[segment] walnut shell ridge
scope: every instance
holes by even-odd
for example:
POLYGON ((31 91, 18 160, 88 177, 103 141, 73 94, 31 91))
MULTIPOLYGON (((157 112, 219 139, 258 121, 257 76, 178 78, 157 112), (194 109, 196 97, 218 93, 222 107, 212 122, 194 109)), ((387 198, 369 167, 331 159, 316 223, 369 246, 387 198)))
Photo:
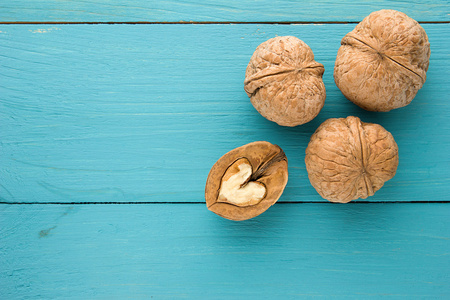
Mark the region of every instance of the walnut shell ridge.
POLYGON ((430 51, 430 45, 426 32, 416 21, 405 14, 394 10, 380 10, 370 14, 342 39, 341 46, 338 51, 334 71, 334 81, 346 98, 362 108, 371 111, 387 111, 408 105, 422 87, 426 80, 426 74, 429 65, 430 51))
POLYGON ((305 159, 306 167, 311 184, 322 197, 332 202, 346 203, 359 198, 364 199, 371 196, 395 175, 399 160, 398 147, 392 135, 380 125, 362 122, 356 117, 350 116, 346 118, 332 118, 323 122, 312 136, 307 148, 305 159))
POLYGON ((284 36, 270 39, 264 42, 257 47, 251 58, 246 70, 244 88, 256 110, 267 119, 283 126, 297 126, 308 122, 317 116, 324 104, 326 93, 322 78, 324 71, 324 66, 314 60, 314 55, 310 47, 298 38, 291 36, 284 36))

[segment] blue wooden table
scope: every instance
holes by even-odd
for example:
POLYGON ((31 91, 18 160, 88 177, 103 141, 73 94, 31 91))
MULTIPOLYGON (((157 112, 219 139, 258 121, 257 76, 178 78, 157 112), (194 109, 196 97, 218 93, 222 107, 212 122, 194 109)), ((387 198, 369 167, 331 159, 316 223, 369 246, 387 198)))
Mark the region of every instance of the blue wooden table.
POLYGON ((289 1, 214 1, 210 0, 158 1, 93 0, 87 1, 0 1, 0 299, 238 299, 357 298, 450 299, 450 33, 449 1, 289 1), (384 8, 400 10, 421 23, 431 42, 430 66, 425 84, 410 105, 387 113, 366 112, 345 99, 333 81, 333 66, 341 38, 369 13, 384 8), (343 205, 331 204, 320 197, 309 183, 304 162, 305 149, 312 133, 326 118, 353 116, 382 125, 396 137, 400 160, 396 176, 371 198, 343 205), (259 116, 243 90, 244 71, 255 48, 270 37, 294 35, 312 47, 316 60, 325 66, 326 104, 317 118, 304 125, 292 128, 281 127, 259 116), (289 159, 289 182, 280 200, 264 214, 242 223, 225 220, 207 210, 204 201, 204 186, 210 168, 220 156, 234 148, 261 139, 280 145, 289 159))

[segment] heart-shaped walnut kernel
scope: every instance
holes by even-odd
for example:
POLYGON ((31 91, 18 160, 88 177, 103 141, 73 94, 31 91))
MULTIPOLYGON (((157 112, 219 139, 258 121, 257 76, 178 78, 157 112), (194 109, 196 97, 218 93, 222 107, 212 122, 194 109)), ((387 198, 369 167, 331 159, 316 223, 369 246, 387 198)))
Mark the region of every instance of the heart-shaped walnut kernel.
POLYGON ((219 193, 218 202, 230 203, 242 207, 254 205, 260 202, 265 196, 266 192, 266 188, 264 184, 257 181, 250 181, 252 173, 253 173, 251 163, 245 158, 240 158, 228 168, 223 177, 219 193))
POLYGON ((288 180, 287 159, 285 154, 279 146, 263 141, 258 141, 242 146, 231 151, 224 155, 214 164, 208 176, 205 189, 205 198, 208 209, 225 218, 232 220, 244 220, 252 218, 264 212, 277 201, 283 192, 288 180))
POLYGON ((306 167, 310 181, 313 186, 322 197, 332 202, 345 203, 360 198, 364 199, 372 195, 382 187, 384 183, 395 175, 399 160, 398 153, 398 147, 392 135, 380 125, 362 122, 356 117, 350 116, 346 118, 332 118, 323 122, 312 136, 307 148, 305 159, 306 167))

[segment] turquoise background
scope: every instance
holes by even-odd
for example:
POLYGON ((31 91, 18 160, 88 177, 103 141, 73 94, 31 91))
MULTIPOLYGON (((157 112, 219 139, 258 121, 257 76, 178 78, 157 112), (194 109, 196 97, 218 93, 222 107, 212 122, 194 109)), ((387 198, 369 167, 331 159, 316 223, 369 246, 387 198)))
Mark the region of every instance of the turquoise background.
POLYGON ((450 55, 448 1, 230 1, 10 1, 0 4, 0 299, 218 299, 365 298, 450 299, 450 130, 449 115, 450 55), (341 38, 369 13, 382 8, 399 9, 422 23, 431 43, 431 58, 426 83, 409 106, 386 113, 366 112, 345 99, 332 80, 334 62, 341 38), (378 123, 392 133, 398 145, 400 161, 396 176, 372 197, 343 205, 330 204, 319 196, 309 182, 304 163, 305 149, 312 133, 327 118, 355 115, 364 121, 378 123), (243 89, 245 69, 255 48, 270 37, 294 34, 313 49, 316 60, 325 66, 326 103, 317 118, 304 125, 288 129, 266 120, 255 111, 243 89), (289 160, 289 182, 279 202, 259 217, 243 222, 234 222, 220 218, 206 209, 203 190, 210 167, 224 154, 241 145, 262 139, 282 146, 289 160))

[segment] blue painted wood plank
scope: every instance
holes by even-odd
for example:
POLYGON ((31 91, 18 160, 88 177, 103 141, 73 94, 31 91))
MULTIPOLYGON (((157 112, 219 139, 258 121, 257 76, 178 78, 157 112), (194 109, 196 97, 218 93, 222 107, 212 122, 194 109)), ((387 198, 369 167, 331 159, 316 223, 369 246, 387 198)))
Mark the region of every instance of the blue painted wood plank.
POLYGON ((264 22, 322 22, 326 21, 343 22, 358 22, 373 11, 387 8, 399 10, 420 21, 450 21, 448 13, 450 6, 448 1, 433 0, 391 1, 387 0, 377 1, 364 0, 360 1, 348 0, 335 1, 331 0, 309 0, 301 1, 281 0, 277 1, 263 0, 242 0, 238 1, 220 0, 146 1, 110 0, 69 1, 51 0, 17 0, 13 1, 3 1, 0 7, 0 21, 7 22, 23 21, 34 22, 57 21, 70 22, 112 22, 143 21, 157 22, 200 21, 221 22, 225 21, 264 22))
POLYGON ((423 299, 448 299, 450 295, 450 204, 425 204, 380 203, 343 205, 325 204, 277 204, 259 217, 245 222, 234 222, 223 219, 208 211, 204 205, 187 204, 169 205, 0 205, 0 299, 151 299, 179 298, 194 299, 285 299, 311 297, 354 299, 390 298, 423 299))
POLYGON ((311 135, 321 122, 331 117, 359 116, 363 121, 379 123, 393 134, 400 148, 400 162, 397 175, 368 201, 449 201, 450 184, 450 110, 448 88, 450 84, 450 70, 448 30, 450 24, 424 24, 430 39, 432 52, 427 81, 410 106, 387 113, 376 113, 363 111, 345 99, 334 83, 332 75, 335 57, 342 37, 353 28, 353 24, 329 24, 325 25, 18 25, 0 25, 0 199, 9 202, 83 202, 172 201, 202 202, 206 176, 216 160, 231 149, 253 141, 264 140, 280 145, 289 158, 289 183, 280 201, 324 201, 310 185, 304 165, 304 152, 311 135), (281 127, 262 118, 253 108, 243 89, 245 68, 256 46, 275 35, 295 35, 311 46, 318 62, 325 65, 324 81, 327 91, 325 106, 317 118, 305 125, 294 128, 281 127))

